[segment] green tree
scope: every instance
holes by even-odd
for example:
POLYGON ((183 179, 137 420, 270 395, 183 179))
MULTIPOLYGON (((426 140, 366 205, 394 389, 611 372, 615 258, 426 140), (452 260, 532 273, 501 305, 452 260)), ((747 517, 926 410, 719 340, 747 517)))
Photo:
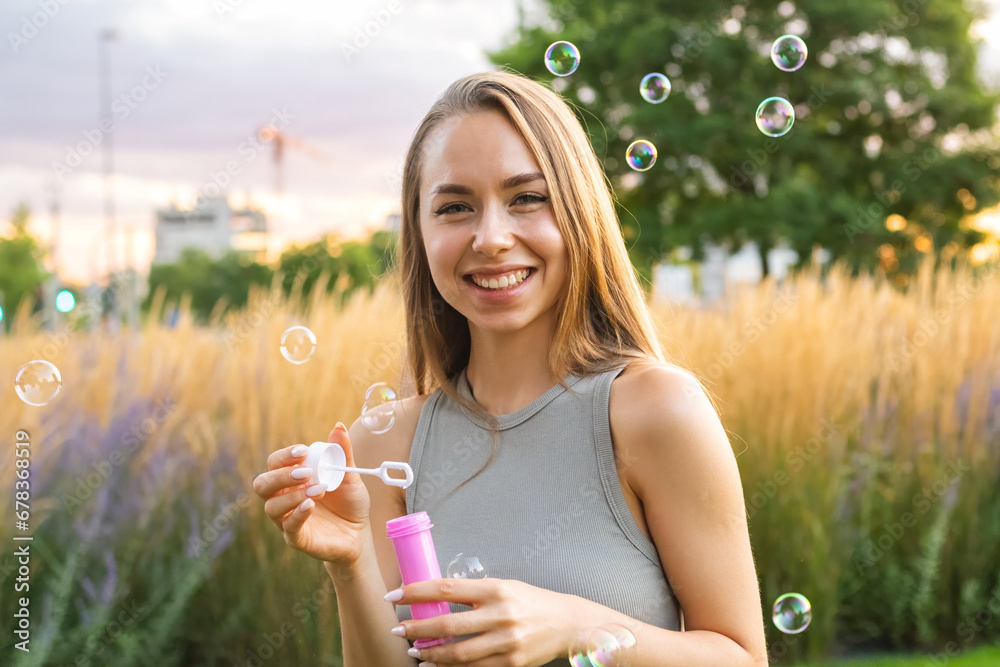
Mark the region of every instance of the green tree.
POLYGON ((199 320, 206 321, 220 299, 225 299, 225 309, 237 309, 246 306, 250 286, 254 284, 270 286, 273 273, 269 267, 247 260, 245 255, 231 250, 216 261, 201 249, 185 248, 178 262, 171 264, 154 264, 151 268, 149 278, 149 294, 143 304, 143 308, 148 310, 153 296, 161 285, 166 288, 166 302, 179 300, 185 293, 191 293, 191 310, 199 320))
POLYGON ((330 276, 326 289, 331 292, 339 283, 343 288, 344 298, 360 288, 366 288, 371 292, 378 277, 385 273, 391 261, 391 248, 394 241, 394 234, 379 230, 367 241, 340 241, 328 235, 316 241, 300 246, 294 246, 282 254, 279 269, 283 274, 283 287, 288 294, 298 273, 304 273, 302 289, 304 294, 309 293, 322 273, 326 271, 330 276))
MULTIPOLYGON (((149 277, 149 294, 142 306, 147 311, 160 285, 166 288, 166 302, 177 301, 186 293, 191 294, 191 311, 201 321, 205 323, 221 298, 225 300, 225 309, 237 309, 246 306, 251 284, 270 286, 275 272, 270 268, 249 260, 246 255, 233 251, 216 260, 200 249, 186 248, 177 263, 152 265, 149 277)), ((303 296, 310 294, 324 270, 331 276, 325 288, 329 293, 340 285, 344 298, 359 288, 367 288, 371 293, 378 277, 385 272, 390 262, 394 235, 386 232, 378 232, 368 241, 339 241, 330 235, 300 246, 293 246, 281 254, 277 269, 282 275, 282 287, 286 296, 291 293, 297 276, 301 275, 303 296)))
POLYGON ((976 75, 976 50, 968 32, 975 15, 961 3, 944 0, 821 0, 807 4, 715 4, 698 0, 549 0, 547 17, 537 26, 522 14, 515 43, 489 55, 493 61, 552 85, 573 103, 618 196, 618 213, 634 264, 648 279, 652 264, 676 246, 691 245, 696 259, 703 257, 702 241, 757 242, 767 271, 766 252, 783 238, 799 253, 801 266, 817 243, 857 268, 874 266, 881 244, 893 245, 899 270, 908 271, 916 264, 916 238, 932 239, 935 250, 953 242, 963 247, 981 241, 981 234, 960 227, 961 217, 998 202, 996 119, 998 95, 984 90, 976 75), (758 104, 771 95, 785 97, 797 108, 792 131, 778 139, 762 135, 753 121, 758 104), (782 72, 769 61, 770 44, 785 32, 803 36, 810 50, 806 64, 796 72, 782 72), (568 77, 555 77, 544 68, 544 50, 555 40, 568 40, 581 49, 580 67, 568 77), (628 144, 639 138, 651 140, 658 149, 657 163, 647 172, 630 171, 624 159, 628 144), (674 88, 668 100, 656 105, 645 102, 638 92, 640 79, 652 71, 667 74, 674 88), (896 213, 908 222, 902 230, 886 229, 885 219, 896 213))
POLYGON ((8 328, 22 300, 34 298, 43 282, 49 277, 43 268, 44 249, 29 233, 27 229, 30 219, 30 209, 22 202, 16 206, 9 220, 13 228, 13 236, 9 238, 0 237, 0 305, 4 310, 4 319, 8 328))

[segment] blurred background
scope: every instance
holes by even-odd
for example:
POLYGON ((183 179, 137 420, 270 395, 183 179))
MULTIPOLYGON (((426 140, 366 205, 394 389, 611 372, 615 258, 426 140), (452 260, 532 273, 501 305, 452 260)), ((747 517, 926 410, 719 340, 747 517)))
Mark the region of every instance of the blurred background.
POLYGON ((402 164, 411 135, 431 104, 455 78, 499 66, 521 72, 563 95, 576 112, 613 187, 622 233, 671 357, 699 375, 717 398, 742 476, 773 664, 1000 665, 1000 547, 1000 1, 872 0, 750 3, 567 0, 307 2, 156 0, 151 2, 16 0, 1 5, 0 88, 0 390, 4 516, 17 515, 17 432, 30 435, 30 526, 0 523, 1 628, 0 663, 20 665, 184 665, 342 664, 334 589, 320 564, 287 548, 249 486, 274 448, 325 438, 335 422, 357 419, 372 384, 386 382, 402 397, 414 393, 403 367, 406 339, 395 266, 402 164), (17 547, 20 534, 31 534, 31 652, 17 651, 17 547), (754 123, 757 105, 772 95, 787 99, 795 109, 795 125, 784 136, 767 136, 754 123), (802 68, 785 72, 771 63, 771 43, 785 33, 803 38, 809 54, 802 68), (579 48, 579 67, 566 77, 546 69, 545 49, 559 39, 579 48), (774 601, 793 591, 811 603, 793 628, 771 621, 774 601), (670 79, 670 95, 655 105, 639 96, 640 79, 654 71, 670 79), (630 169, 625 152, 639 138, 657 146, 657 161, 646 171, 630 169), (283 333, 299 325, 314 333, 306 354, 281 346, 283 333))

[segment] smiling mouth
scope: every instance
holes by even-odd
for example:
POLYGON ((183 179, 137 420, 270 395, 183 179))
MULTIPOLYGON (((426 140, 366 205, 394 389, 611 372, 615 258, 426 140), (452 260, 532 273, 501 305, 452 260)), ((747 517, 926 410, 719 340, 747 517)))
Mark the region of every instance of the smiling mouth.
MULTIPOLYGON (((518 287, 529 279, 537 270, 532 267, 525 269, 527 272, 523 279, 511 285, 501 286, 499 279, 501 277, 505 279, 511 274, 503 274, 502 276, 492 279, 497 283, 495 287, 489 286, 485 287, 474 279, 472 274, 466 275, 464 280, 474 286, 486 291, 493 292, 503 292, 507 290, 513 289, 518 287)), ((515 274, 520 272, 511 272, 515 274)))

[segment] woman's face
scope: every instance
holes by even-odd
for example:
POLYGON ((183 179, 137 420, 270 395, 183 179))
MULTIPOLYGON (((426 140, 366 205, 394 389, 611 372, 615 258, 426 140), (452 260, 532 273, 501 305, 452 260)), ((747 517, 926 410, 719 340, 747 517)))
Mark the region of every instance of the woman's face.
POLYGON ((542 316, 556 317, 555 307, 565 288, 568 259, 566 248, 553 216, 548 187, 537 163, 516 129, 504 115, 495 111, 484 111, 448 119, 427 138, 424 148, 420 195, 420 223, 431 274, 437 288, 446 301, 469 320, 470 327, 501 331, 518 330, 542 316), (472 281, 493 280, 486 289, 472 281), (503 289, 505 281, 520 281, 503 289))

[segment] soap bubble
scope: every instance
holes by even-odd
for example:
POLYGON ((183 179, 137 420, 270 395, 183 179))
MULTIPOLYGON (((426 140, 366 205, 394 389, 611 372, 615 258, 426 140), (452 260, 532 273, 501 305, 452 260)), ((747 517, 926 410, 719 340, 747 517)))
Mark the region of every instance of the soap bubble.
POLYGON ((631 650, 636 644, 636 640, 632 632, 625 627, 617 624, 606 626, 586 631, 570 650, 569 660, 573 667, 628 667, 631 650))
POLYGON ((567 76, 576 71, 580 61, 580 53, 576 46, 569 42, 563 41, 557 41, 550 45, 546 51, 545 56, 545 66, 551 73, 560 76, 567 76))
POLYGON ((637 643, 634 634, 627 628, 621 625, 613 624, 606 629, 613 634, 618 644, 621 651, 633 648, 637 643))
POLYGON ((636 140, 629 145, 626 154, 627 163, 634 171, 645 171, 652 167, 656 160, 657 152, 656 147, 650 142, 646 140, 636 140))
POLYGON ((397 405, 397 397, 395 391, 385 383, 380 382, 374 384, 366 390, 364 403, 361 412, 361 419, 364 426, 374 434, 381 434, 387 432, 393 425, 395 421, 395 412, 397 405))
POLYGON ((805 63, 808 51, 805 43, 799 36, 785 34, 779 37, 774 41, 771 51, 771 60, 778 69, 789 72, 798 70, 805 63))
POLYGON ((668 78, 664 75, 660 73, 649 73, 641 80, 639 89, 642 97, 648 102, 655 104, 660 103, 667 99, 671 91, 671 84, 668 78))
POLYGON ((756 113, 756 123, 761 132, 770 137, 780 137, 787 133, 793 125, 795 117, 794 109, 788 100, 778 97, 771 97, 764 100, 758 107, 756 113))
POLYGON ((293 326, 283 333, 280 340, 281 353, 285 359, 294 364, 302 364, 307 362, 315 352, 316 346, 316 338, 311 330, 303 326, 293 326))
POLYGON ((61 375, 56 367, 50 362, 43 360, 32 360, 21 367, 15 376, 15 389, 18 396, 24 403, 34 406, 45 406, 58 395, 62 385, 61 375))
POLYGON ((471 556, 467 556, 463 553, 460 553, 453 558, 447 567, 447 577, 457 579, 482 579, 487 577, 485 569, 478 557, 471 556))
POLYGON ((787 634, 796 634, 805 630, 811 622, 811 604, 803 595, 796 593, 788 593, 781 596, 775 601, 772 612, 772 619, 774 624, 778 629, 787 634))

